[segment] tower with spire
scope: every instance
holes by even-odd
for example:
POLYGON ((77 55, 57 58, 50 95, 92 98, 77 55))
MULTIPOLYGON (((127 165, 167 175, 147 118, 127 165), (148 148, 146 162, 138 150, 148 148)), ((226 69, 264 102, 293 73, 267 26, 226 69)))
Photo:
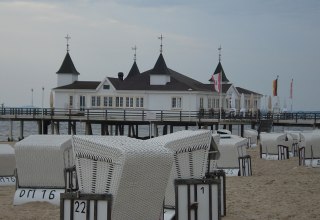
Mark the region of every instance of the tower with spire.
POLYGON ((150 73, 150 85, 165 85, 171 81, 170 74, 162 53, 163 53, 163 38, 162 33, 161 36, 157 38, 160 39, 161 43, 160 44, 160 54, 153 68, 150 73))
POLYGON ((78 75, 80 74, 76 69, 69 53, 69 41, 71 38, 68 34, 65 38, 67 42, 67 52, 65 57, 59 70, 56 72, 57 76, 57 87, 58 87, 70 84, 78 80, 78 75))

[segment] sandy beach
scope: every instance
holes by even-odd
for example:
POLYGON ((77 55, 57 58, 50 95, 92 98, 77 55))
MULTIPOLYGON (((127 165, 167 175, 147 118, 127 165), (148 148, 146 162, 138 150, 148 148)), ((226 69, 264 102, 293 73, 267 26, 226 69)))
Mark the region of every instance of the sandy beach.
MULTIPOLYGON (((226 220, 231 220, 270 219, 320 219, 320 207, 319 203, 320 197, 320 168, 298 167, 298 158, 293 158, 283 161, 268 161, 259 158, 259 150, 257 148, 247 150, 252 158, 253 177, 227 177, 227 215, 221 219, 226 220)), ((4 186, 0 188, 0 219, 59 219, 59 207, 45 203, 31 203, 19 206, 12 206, 15 186, 4 186)))

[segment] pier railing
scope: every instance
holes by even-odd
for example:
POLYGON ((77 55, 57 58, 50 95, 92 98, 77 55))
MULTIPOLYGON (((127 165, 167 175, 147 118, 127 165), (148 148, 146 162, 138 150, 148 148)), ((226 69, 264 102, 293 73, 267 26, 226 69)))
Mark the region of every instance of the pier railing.
POLYGON ((245 120, 258 121, 262 119, 271 119, 275 122, 288 121, 295 122, 308 121, 314 123, 320 123, 320 112, 305 112, 283 113, 276 113, 278 114, 271 113, 249 112, 238 114, 232 112, 228 113, 224 111, 221 112, 212 110, 189 111, 167 110, 145 110, 141 109, 137 110, 131 109, 97 109, 93 108, 83 109, 69 109, 47 108, 12 108, 4 107, 0 109, 0 119, 43 119, 41 118, 50 119, 63 119, 80 118, 83 120, 95 120, 99 121, 104 120, 138 121, 185 121, 208 120, 245 120))

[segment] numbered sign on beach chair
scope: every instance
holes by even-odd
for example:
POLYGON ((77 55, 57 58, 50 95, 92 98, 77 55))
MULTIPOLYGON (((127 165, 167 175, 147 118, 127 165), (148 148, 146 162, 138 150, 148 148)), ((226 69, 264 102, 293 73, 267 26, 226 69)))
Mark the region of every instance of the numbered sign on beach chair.
POLYGON ((75 192, 71 193, 62 193, 60 197, 60 220, 103 220, 112 220, 111 217, 112 199, 112 195, 108 194, 84 194, 77 192, 76 194, 75 192))
POLYGON ((75 161, 80 193, 93 194, 103 194, 105 193, 113 195, 112 210, 112 220, 135 219, 159 219, 163 204, 164 195, 173 161, 173 153, 169 150, 157 144, 122 136, 76 136, 73 136, 73 144, 75 156, 75 161))
POLYGON ((195 220, 199 219, 204 220, 221 220, 221 215, 220 211, 221 209, 220 188, 220 184, 221 184, 219 179, 176 179, 175 181, 176 209, 175 207, 176 213, 175 220, 195 220))
POLYGON ((213 179, 219 179, 220 181, 220 205, 221 209, 220 210, 221 216, 226 216, 226 175, 224 171, 222 170, 213 170, 215 171, 210 171, 210 172, 206 174, 206 178, 213 179))
POLYGON ((60 206, 60 193, 65 192, 65 183, 64 172, 65 168, 74 166, 74 164, 71 140, 71 136, 63 135, 32 135, 15 144, 15 149, 17 173, 17 189, 14 198, 14 205, 17 205, 29 202, 44 201, 60 206))

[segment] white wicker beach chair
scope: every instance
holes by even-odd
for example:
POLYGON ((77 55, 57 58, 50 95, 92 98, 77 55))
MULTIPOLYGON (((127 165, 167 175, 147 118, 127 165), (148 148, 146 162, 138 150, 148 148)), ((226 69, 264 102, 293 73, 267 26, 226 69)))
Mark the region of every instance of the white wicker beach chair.
POLYGON ((71 140, 71 136, 63 135, 31 135, 15 144, 16 165, 17 169, 18 183, 18 187, 35 188, 65 188, 64 171, 65 168, 73 166, 73 161, 71 140))
POLYGON ((118 220, 136 219, 143 220, 159 219, 163 203, 164 194, 173 162, 173 156, 172 152, 157 144, 122 136, 76 136, 73 136, 73 143, 76 167, 79 184, 79 189, 81 193, 109 193, 113 195, 112 208, 112 220, 118 220))
MULTIPOLYGON (((248 156, 247 152, 246 151, 247 143, 247 139, 234 135, 229 135, 228 137, 222 138, 220 140, 219 146, 220 157, 218 161, 217 159, 217 168, 219 169, 223 169, 226 173, 227 176, 237 176, 240 168, 239 162, 239 158, 242 158, 248 156)), ((250 166, 250 164, 247 165, 250 166)))
POLYGON ((278 157, 278 152, 279 150, 278 145, 284 143, 285 143, 286 137, 287 135, 284 133, 271 133, 261 132, 260 135, 260 157, 264 159, 276 160, 280 159, 278 157))
POLYGON ((316 167, 320 167, 320 134, 318 130, 316 130, 312 132, 302 132, 301 135, 302 136, 301 139, 302 139, 301 144, 302 149, 303 147, 304 153, 304 159, 303 163, 308 166, 316 167))
POLYGON ((207 172, 208 154, 212 137, 211 131, 205 130, 198 130, 194 131, 188 130, 184 130, 173 133, 167 135, 161 136, 147 140, 146 142, 154 144, 159 144, 173 151, 174 155, 174 165, 172 168, 166 191, 165 196, 165 206, 170 207, 175 207, 175 202, 174 179, 191 178, 203 178, 207 172))
POLYGON ((257 130, 251 129, 246 129, 245 131, 244 129, 243 136, 243 137, 248 139, 248 146, 251 147, 255 147, 257 146, 258 132, 257 130))
POLYGON ((8 144, 0 144, 0 177, 13 176, 14 176, 14 171, 16 167, 15 154, 14 150, 12 146, 8 144))

